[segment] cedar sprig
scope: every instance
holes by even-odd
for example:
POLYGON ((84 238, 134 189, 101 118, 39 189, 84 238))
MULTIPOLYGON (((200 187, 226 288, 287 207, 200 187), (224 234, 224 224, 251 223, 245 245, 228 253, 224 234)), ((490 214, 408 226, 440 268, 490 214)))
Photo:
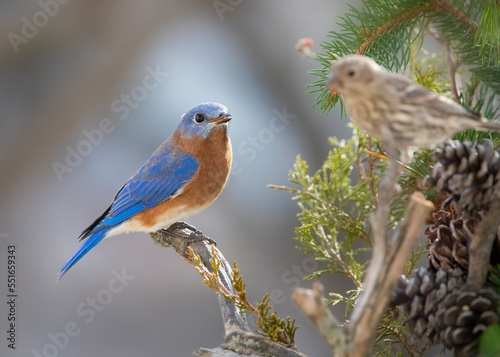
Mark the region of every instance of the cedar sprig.
POLYGON ((232 286, 236 294, 231 292, 220 282, 219 273, 221 262, 217 256, 215 251, 215 247, 212 247, 212 257, 210 260, 212 271, 209 270, 203 263, 199 255, 193 252, 192 248, 188 247, 185 260, 194 265, 196 269, 203 279, 202 283, 231 301, 244 313, 258 315, 254 320, 257 327, 256 332, 284 345, 288 347, 294 348, 295 338, 295 333, 298 328, 295 324, 295 320, 289 316, 285 319, 279 318, 276 311, 270 306, 270 298, 267 293, 256 307, 251 304, 247 299, 246 286, 235 261, 232 273, 232 286))

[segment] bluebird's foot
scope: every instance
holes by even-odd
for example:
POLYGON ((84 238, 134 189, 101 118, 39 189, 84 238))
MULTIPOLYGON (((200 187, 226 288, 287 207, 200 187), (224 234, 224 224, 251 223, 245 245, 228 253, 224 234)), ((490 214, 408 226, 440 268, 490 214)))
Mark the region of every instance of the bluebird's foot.
POLYGON ((180 230, 184 229, 188 229, 192 231, 193 232, 197 232, 202 233, 198 230, 194 227, 195 226, 190 225, 184 221, 180 221, 175 223, 174 223, 166 230, 170 231, 180 229, 180 230))
POLYGON ((183 221, 179 221, 171 225, 167 230, 169 233, 174 234, 179 237, 183 239, 191 241, 191 242, 206 241, 216 246, 216 242, 203 234, 201 231, 183 221), (173 231, 178 230, 187 229, 193 232, 189 236, 179 235, 173 231))

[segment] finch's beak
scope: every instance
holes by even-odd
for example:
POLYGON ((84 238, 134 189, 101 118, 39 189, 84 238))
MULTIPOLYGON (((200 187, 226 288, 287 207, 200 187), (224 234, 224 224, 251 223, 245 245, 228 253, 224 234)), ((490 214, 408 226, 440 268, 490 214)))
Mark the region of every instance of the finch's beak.
POLYGON ((326 84, 326 88, 330 90, 338 90, 339 84, 341 84, 339 79, 332 73, 331 72, 327 78, 326 84))
POLYGON ((229 122, 232 118, 231 114, 221 114, 221 116, 219 116, 219 118, 214 119, 210 121, 210 123, 221 124, 229 122))

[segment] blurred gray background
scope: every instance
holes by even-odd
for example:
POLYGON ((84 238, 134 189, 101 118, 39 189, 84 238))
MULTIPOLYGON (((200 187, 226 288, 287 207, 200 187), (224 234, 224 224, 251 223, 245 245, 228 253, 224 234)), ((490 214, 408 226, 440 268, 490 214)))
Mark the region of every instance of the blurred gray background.
MULTIPOLYGON (((328 154, 328 136, 348 137, 347 120, 339 121, 339 113, 334 111, 326 118, 311 107, 315 96, 306 94, 305 86, 315 78, 306 73, 319 64, 295 51, 294 45, 299 38, 311 36, 318 45, 347 7, 342 0, 288 1, 218 1, 48 0, 34 1, 2 0, 0 7, 0 261, 0 337, 0 356, 188 356, 199 347, 214 347, 223 343, 223 328, 215 293, 204 286, 195 270, 170 250, 156 246, 146 234, 122 235, 103 242, 74 267, 60 282, 56 283, 58 269, 80 246, 76 239, 81 231, 106 209, 116 192, 175 128, 182 114, 193 106, 209 100, 225 104, 233 115, 230 131, 236 165, 224 192, 208 210, 188 221, 214 239, 229 261, 236 260, 247 284, 248 295, 255 303, 268 291, 282 292, 275 305, 281 317, 294 316, 300 326, 296 338, 299 350, 311 356, 330 356, 328 347, 311 324, 290 301, 290 293, 296 285, 311 286, 300 279, 315 265, 295 248, 294 233, 298 209, 288 193, 270 190, 266 184, 287 184, 287 175, 299 153, 315 171, 328 154), (6 284, 7 246, 17 246, 17 350, 8 350, 5 335, 7 327, 6 284), (169 74, 159 78, 155 89, 143 90, 143 80, 152 69, 169 74), (109 293, 114 270, 134 277, 124 285, 114 284, 115 293, 109 293), (273 117, 284 111, 296 117, 286 125, 276 126, 273 117), (66 160, 71 149, 85 153, 79 159, 72 157, 71 168, 66 160), (111 122, 113 127, 101 136, 94 133, 105 123, 111 122), (76 336, 66 339, 59 336, 69 324, 76 336), (94 144, 88 145, 85 133, 93 133, 94 144), (51 338, 59 338, 60 346, 55 349, 51 338), (92 298, 98 300, 96 307, 91 307, 92 298)), ((340 281, 324 279, 327 289, 340 281)), ((343 307, 335 311, 343 320, 343 307)))

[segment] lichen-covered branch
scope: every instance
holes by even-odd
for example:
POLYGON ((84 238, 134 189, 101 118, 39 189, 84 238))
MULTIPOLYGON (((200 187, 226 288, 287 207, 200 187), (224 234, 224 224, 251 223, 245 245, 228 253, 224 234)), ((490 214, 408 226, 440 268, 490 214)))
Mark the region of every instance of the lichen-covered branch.
MULTIPOLYGON (((223 319, 225 332, 225 343, 214 349, 208 349, 202 348, 194 352, 194 356, 214 357, 259 356, 294 357, 307 357, 294 349, 288 348, 281 344, 273 341, 265 336, 254 334, 249 327, 245 314, 240 310, 235 302, 226 298, 221 293, 217 295, 223 319)), ((182 222, 178 222, 166 230, 162 230, 150 234, 156 244, 174 249, 176 253, 188 260, 192 259, 193 252, 200 260, 203 265, 209 272, 213 273, 211 261, 218 261, 217 278, 217 283, 222 285, 224 291, 237 297, 238 293, 234 287, 232 268, 213 241, 194 228, 182 222)))

